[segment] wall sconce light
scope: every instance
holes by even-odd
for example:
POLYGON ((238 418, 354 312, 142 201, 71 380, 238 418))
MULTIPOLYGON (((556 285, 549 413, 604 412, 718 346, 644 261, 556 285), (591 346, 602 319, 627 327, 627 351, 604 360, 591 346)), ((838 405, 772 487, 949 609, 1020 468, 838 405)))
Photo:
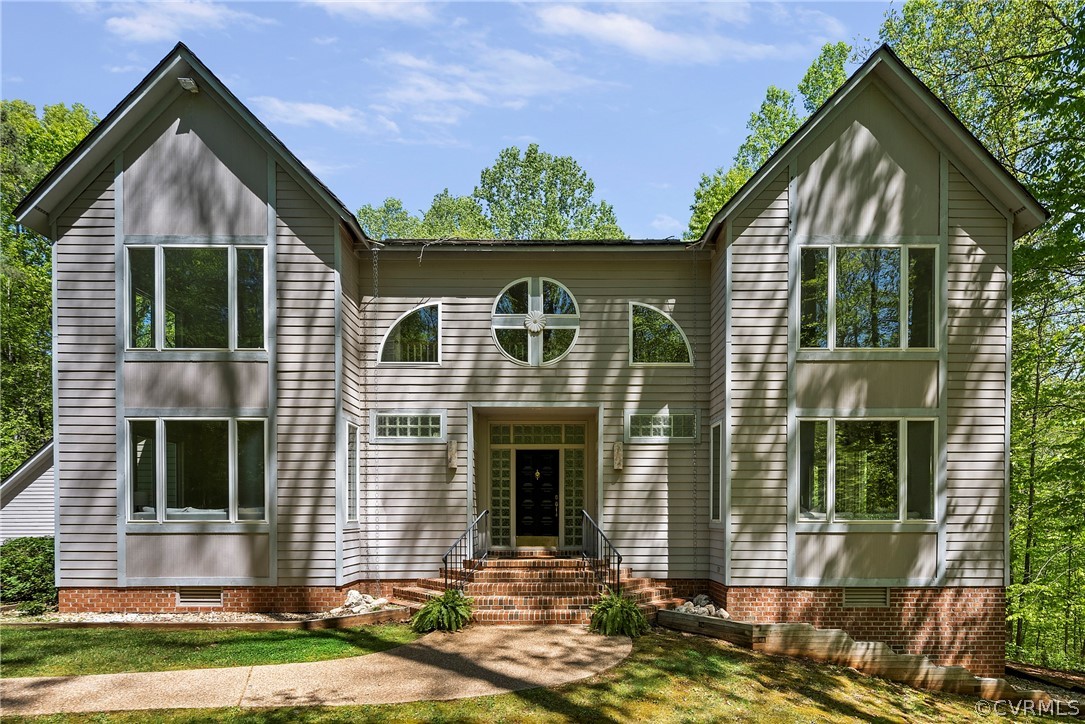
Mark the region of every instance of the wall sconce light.
POLYGON ((614 443, 613 448, 613 469, 617 471, 623 470, 624 464, 624 460, 623 443, 619 441, 614 443))
POLYGON ((458 468, 458 440, 452 439, 447 442, 447 467, 454 470, 458 468))
POLYGON ((185 77, 177 77, 178 82, 183 89, 191 93, 196 94, 199 92, 199 87, 193 78, 185 77))

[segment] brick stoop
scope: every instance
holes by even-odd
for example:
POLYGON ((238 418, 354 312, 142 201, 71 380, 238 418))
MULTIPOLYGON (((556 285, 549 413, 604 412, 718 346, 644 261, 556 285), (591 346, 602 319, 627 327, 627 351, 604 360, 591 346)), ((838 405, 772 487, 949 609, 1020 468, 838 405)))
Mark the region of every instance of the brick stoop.
MULTIPOLYGON (((473 622, 485 624, 586 624, 590 621, 591 608, 600 598, 603 587, 583 558, 533 552, 527 555, 514 557, 507 554, 486 559, 472 576, 464 591, 466 595, 474 599, 473 622)), ((681 603, 669 588, 650 579, 633 577, 631 569, 624 568, 621 573, 622 593, 633 598, 651 622, 658 610, 673 607, 681 603)), ((393 590, 393 601, 414 608, 444 592, 444 577, 420 579, 410 586, 396 586, 393 590)))

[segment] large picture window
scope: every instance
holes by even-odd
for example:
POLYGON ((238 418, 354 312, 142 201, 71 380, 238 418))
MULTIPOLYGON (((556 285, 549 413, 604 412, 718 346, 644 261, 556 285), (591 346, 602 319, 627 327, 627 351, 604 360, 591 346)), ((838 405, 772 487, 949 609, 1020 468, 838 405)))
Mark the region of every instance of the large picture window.
POLYGON ((380 355, 380 361, 386 363, 440 363, 440 304, 429 304, 410 311, 395 323, 383 342, 380 355))
POLYGON ((932 247, 902 246, 853 246, 839 245, 830 247, 803 247, 800 252, 800 308, 799 341, 802 348, 841 349, 930 349, 936 347, 936 249, 932 247))
POLYGON ((165 246, 128 248, 128 347, 135 349, 259 349, 264 347, 265 288, 264 249, 256 247, 231 246, 165 246))
POLYGON ((187 521, 265 521, 267 489, 266 448, 266 425, 264 420, 231 418, 157 419, 129 420, 129 520, 166 522, 187 521))
POLYGON ((935 443, 935 424, 933 420, 895 419, 859 419, 828 418, 799 420, 799 518, 805 520, 836 521, 898 521, 934 519, 935 443))

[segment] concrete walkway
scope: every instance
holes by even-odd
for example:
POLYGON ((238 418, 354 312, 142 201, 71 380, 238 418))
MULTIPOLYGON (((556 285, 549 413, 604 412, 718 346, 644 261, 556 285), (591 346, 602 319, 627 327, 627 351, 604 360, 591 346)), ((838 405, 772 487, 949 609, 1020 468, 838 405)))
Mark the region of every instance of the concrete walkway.
POLYGON ((443 700, 499 694, 543 686, 553 686, 589 677, 621 662, 632 650, 630 639, 589 634, 583 626, 473 626, 457 634, 432 633, 416 641, 388 651, 351 658, 308 663, 145 673, 0 679, 0 711, 7 715, 31 715, 56 713, 185 708, 311 706, 397 703, 424 700, 443 700))

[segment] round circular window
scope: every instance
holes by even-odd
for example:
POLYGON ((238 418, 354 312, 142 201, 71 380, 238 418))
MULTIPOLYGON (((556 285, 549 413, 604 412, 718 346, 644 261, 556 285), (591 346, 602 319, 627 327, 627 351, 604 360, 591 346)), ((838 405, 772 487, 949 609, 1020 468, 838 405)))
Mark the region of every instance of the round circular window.
POLYGON ((579 310, 575 300, 567 288, 558 282, 544 277, 531 277, 518 280, 506 286, 498 296, 492 311, 492 328, 495 341, 505 356, 521 365, 542 366, 556 363, 570 351, 576 340, 579 329, 579 310))

